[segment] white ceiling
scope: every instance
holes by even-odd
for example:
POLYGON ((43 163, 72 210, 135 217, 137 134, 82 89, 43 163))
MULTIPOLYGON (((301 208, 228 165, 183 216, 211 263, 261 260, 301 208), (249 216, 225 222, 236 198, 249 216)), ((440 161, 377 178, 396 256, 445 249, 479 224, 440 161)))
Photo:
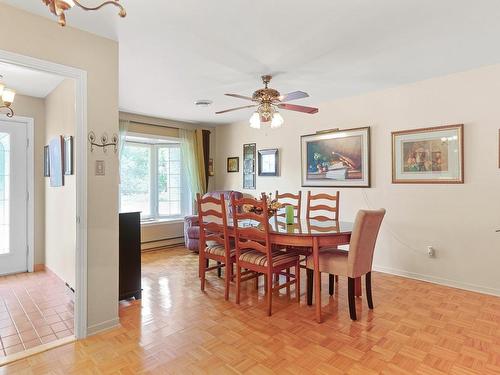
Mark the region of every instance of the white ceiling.
POLYGON ((26 95, 40 98, 44 98, 60 84, 64 78, 60 76, 55 75, 18 66, 0 62, 0 73, 3 77, 2 82, 9 88, 14 90, 18 94, 26 95))
MULTIPOLYGON (((471 0, 276 0, 272 1, 256 0, 122 0, 128 11, 127 19, 118 18, 116 9, 104 9, 99 12, 85 12, 76 8, 67 13, 68 24, 120 41, 120 106, 122 110, 172 119, 211 123, 219 123, 248 119, 252 109, 216 116, 215 111, 247 104, 242 100, 224 97, 226 92, 248 95, 261 86, 259 75, 269 73, 277 75, 271 85, 282 93, 302 89, 312 96, 296 104, 318 105, 325 101, 402 84, 500 62, 500 50, 497 46, 500 38, 500 0, 471 0), (196 99, 210 99, 215 103, 207 108, 196 108, 193 103, 196 99)), ((54 19, 39 0, 2 0, 7 3, 54 19)), ((98 0, 80 0, 88 4, 96 4, 98 0)))

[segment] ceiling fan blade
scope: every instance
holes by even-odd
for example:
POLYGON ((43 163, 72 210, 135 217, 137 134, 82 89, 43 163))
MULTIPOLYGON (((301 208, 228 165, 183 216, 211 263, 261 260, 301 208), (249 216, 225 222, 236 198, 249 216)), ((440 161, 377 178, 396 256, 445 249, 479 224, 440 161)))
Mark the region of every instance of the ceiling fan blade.
POLYGON ((314 114, 318 112, 319 110, 318 108, 303 106, 290 104, 284 103, 283 103, 276 105, 281 109, 296 111, 310 114, 314 114))
POLYGON ((246 106, 238 107, 226 110, 216 112, 216 114, 220 114, 237 110, 244 109, 248 108, 257 107, 257 105, 248 105, 246 106))
POLYGON ((280 101, 284 102, 305 98, 310 96, 305 92, 301 91, 300 91, 296 91, 283 95, 282 94, 279 98, 280 101))
POLYGON ((250 97, 237 94, 233 94, 227 93, 224 95, 229 96, 241 99, 253 101, 253 98, 250 97))

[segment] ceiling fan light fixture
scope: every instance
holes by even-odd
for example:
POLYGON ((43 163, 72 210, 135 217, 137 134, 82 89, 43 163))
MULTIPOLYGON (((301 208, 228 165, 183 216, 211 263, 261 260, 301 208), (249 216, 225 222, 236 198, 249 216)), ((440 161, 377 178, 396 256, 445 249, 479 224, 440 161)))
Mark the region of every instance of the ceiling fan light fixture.
POLYGON ((282 126, 284 122, 284 120, 280 113, 277 111, 275 111, 272 117, 271 124, 271 128, 278 128, 282 126))
POLYGON ((251 117, 249 121, 250 127, 256 129, 260 129, 261 125, 260 115, 258 112, 254 112, 251 117))
POLYGON ((93 11, 98 10, 103 7, 109 5, 113 5, 119 9, 119 16, 123 18, 126 16, 126 11, 125 9, 118 0, 105 0, 99 5, 91 7, 92 6, 86 6, 78 0, 41 0, 49 9, 49 11, 58 17, 58 22, 61 26, 65 26, 66 22, 65 11, 69 10, 76 6, 86 11, 93 11))

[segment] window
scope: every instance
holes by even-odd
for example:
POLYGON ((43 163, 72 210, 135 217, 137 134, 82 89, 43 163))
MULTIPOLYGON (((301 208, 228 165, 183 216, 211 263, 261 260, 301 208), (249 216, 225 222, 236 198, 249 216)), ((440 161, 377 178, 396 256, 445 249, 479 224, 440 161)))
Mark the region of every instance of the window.
POLYGON ((120 210, 124 212, 141 211, 141 220, 150 220, 173 219, 182 217, 189 212, 189 196, 185 181, 185 177, 182 172, 182 166, 180 142, 166 139, 147 138, 143 136, 127 136, 120 160, 120 172, 121 176, 120 193, 120 210))

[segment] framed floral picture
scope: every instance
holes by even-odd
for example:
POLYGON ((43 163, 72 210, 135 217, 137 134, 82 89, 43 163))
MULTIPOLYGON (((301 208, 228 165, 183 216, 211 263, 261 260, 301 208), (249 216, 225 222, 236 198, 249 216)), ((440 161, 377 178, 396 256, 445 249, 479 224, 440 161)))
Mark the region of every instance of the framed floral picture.
POLYGON ((392 183, 464 183, 464 154, 463 124, 454 125, 433 127, 392 132, 392 183))
POLYGON ((227 172, 231 173, 238 172, 239 172, 239 157, 228 157, 227 160, 227 172))
POLYGON ((301 136, 302 187, 370 187, 370 127, 341 130, 332 130, 301 136))

